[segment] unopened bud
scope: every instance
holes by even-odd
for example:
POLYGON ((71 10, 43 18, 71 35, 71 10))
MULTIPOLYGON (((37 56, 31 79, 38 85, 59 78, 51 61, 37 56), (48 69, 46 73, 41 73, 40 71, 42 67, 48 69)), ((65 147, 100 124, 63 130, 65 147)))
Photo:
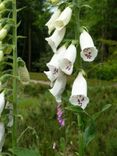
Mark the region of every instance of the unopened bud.
POLYGON ((20 78, 21 83, 25 85, 26 84, 28 84, 30 80, 30 76, 26 66, 25 65, 23 66, 19 66, 18 69, 18 74, 20 78))
POLYGON ((6 46, 3 51, 5 55, 6 54, 10 54, 12 51, 12 46, 10 45, 8 46, 6 46))
POLYGON ((2 50, 0 50, 0 63, 3 59, 3 57, 4 55, 2 50))
POLYGON ((0 11, 4 10, 5 8, 5 3, 3 2, 1 3, 0 4, 0 11))
POLYGON ((1 29, 0 32, 0 41, 1 41, 7 36, 8 30, 9 29, 6 29, 5 27, 1 29))

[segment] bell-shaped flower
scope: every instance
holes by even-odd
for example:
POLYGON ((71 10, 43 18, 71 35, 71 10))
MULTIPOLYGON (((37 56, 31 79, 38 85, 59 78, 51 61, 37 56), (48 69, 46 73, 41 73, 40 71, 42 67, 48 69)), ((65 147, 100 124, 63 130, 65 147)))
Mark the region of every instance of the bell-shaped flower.
POLYGON ((55 21, 59 16, 61 12, 58 8, 52 15, 49 21, 45 24, 48 28, 48 33, 50 34, 55 28, 54 23, 55 25, 55 21))
POLYGON ((80 36, 80 46, 82 51, 81 52, 81 57, 82 57, 84 61, 90 62, 94 60, 97 55, 98 51, 94 45, 93 41, 91 37, 88 32, 87 33, 84 29, 80 36))
POLYGON ((61 73, 57 79, 56 80, 52 89, 49 90, 54 97, 55 97, 56 101, 56 102, 60 103, 61 101, 61 95, 63 92, 65 88, 66 84, 66 75, 63 74, 65 73, 61 73))
POLYGON ((55 28, 59 30, 60 30, 68 24, 71 18, 72 14, 72 9, 69 7, 68 7, 64 9, 62 13, 61 13, 59 17, 55 22, 55 28))
POLYGON ((65 52, 66 48, 64 45, 58 49, 57 52, 58 53, 55 53, 49 63, 47 63, 47 66, 54 76, 55 78, 56 79, 60 73, 60 69, 59 68, 60 64, 59 60, 61 59, 59 58, 62 58, 65 52))
POLYGON ((1 115, 1 114, 4 108, 5 104, 5 96, 3 91, 1 94, 0 92, 0 117, 1 115))
POLYGON ((59 45, 63 39, 66 31, 66 28, 64 28, 60 30, 55 30, 53 34, 51 34, 53 35, 47 38, 44 39, 48 42, 48 43, 52 49, 55 54, 57 51, 58 50, 56 50, 59 45))
POLYGON ((53 82, 55 81, 57 77, 50 71, 44 71, 45 74, 50 81, 50 86, 53 87, 53 82))
POLYGON ((77 53, 76 55, 77 51, 76 48, 72 43, 67 49, 65 52, 64 56, 62 56, 64 57, 60 59, 60 69, 65 73, 68 75, 71 75, 73 71, 73 65, 75 61, 76 57, 77 53))
POLYGON ((44 71, 44 72, 48 79, 52 82, 54 82, 56 78, 54 74, 50 71, 44 71))
POLYGON ((0 50, 0 63, 3 59, 4 54, 2 50, 0 50))
POLYGON ((4 144, 5 138, 5 127, 3 123, 1 121, 0 124, 0 152, 2 152, 2 148, 4 144))
POLYGON ((70 99, 69 99, 72 104, 77 106, 77 105, 81 107, 83 109, 85 109, 87 105, 89 102, 89 98, 87 96, 87 83, 81 72, 80 72, 76 78, 74 82, 72 87, 72 91, 70 99))

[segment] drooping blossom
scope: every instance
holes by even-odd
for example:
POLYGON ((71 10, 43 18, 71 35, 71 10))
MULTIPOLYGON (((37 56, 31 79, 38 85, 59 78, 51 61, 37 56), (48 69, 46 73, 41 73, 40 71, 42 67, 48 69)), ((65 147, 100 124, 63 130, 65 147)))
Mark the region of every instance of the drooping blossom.
POLYGON ((1 114, 4 108, 5 104, 5 97, 4 92, 1 92, 0 95, 0 117, 1 115, 1 114))
POLYGON ((55 24, 55 28, 59 30, 63 29, 70 21, 72 14, 72 9, 70 7, 66 7, 62 12, 58 18, 57 20, 56 18, 55 24))
POLYGON ((3 123, 1 121, 0 124, 0 153, 2 150, 2 148, 4 144, 5 138, 5 127, 3 123))
POLYGON ((66 28, 64 28, 60 30, 55 30, 54 33, 49 37, 44 39, 48 42, 48 43, 52 49, 55 54, 57 52, 57 48, 63 39, 66 31, 66 28))
POLYGON ((73 83, 71 96, 69 100, 70 100, 71 104, 78 106, 79 106, 83 109, 85 109, 87 105, 89 102, 89 98, 87 96, 87 83, 85 79, 82 74, 82 72, 79 72, 79 73, 74 82, 73 83))
POLYGON ((96 58, 98 51, 94 45, 93 41, 91 37, 87 31, 83 30, 83 31, 80 36, 80 46, 82 51, 81 52, 81 56, 84 61, 90 62, 94 60, 96 58))
POLYGON ((49 21, 45 24, 48 28, 48 33, 50 34, 55 28, 55 22, 56 20, 59 16, 61 12, 60 9, 57 9, 52 15, 49 21))
POLYGON ((50 74, 48 75, 51 80, 52 81, 56 79, 61 72, 59 68, 60 66, 60 59, 63 58, 64 53, 65 53, 66 48, 64 45, 57 50, 57 53, 54 54, 50 61, 50 62, 47 63, 47 67, 50 69, 48 70, 52 72, 47 74, 50 74))
POLYGON ((61 72, 61 73, 56 80, 54 84, 52 89, 49 89, 50 93, 55 97, 56 101, 56 102, 61 103, 62 99, 61 101, 61 95, 63 92, 65 88, 66 84, 66 75, 65 74, 61 72))
POLYGON ((71 75, 73 71, 73 67, 76 57, 77 54, 75 53, 77 52, 76 49, 75 45, 71 44, 67 49, 65 52, 65 53, 63 57, 64 58, 60 58, 60 68, 65 74, 70 75, 71 75))

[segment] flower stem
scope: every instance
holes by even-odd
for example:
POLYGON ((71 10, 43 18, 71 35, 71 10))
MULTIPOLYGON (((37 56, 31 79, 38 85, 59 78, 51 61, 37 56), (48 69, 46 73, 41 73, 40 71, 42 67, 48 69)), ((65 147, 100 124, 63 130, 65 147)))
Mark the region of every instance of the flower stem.
MULTIPOLYGON (((14 44, 13 53, 13 76, 16 77, 17 77, 17 15, 16 4, 16 0, 13 0, 12 4, 13 10, 13 19, 14 23, 13 32, 13 46, 14 44)), ((17 141, 17 132, 16 134, 17 126, 17 79, 14 78, 13 81, 13 121, 14 121, 12 132, 12 145, 13 151, 15 150, 17 142, 16 139, 17 141)))
MULTIPOLYGON (((79 40, 80 30, 80 11, 79 0, 74 0, 75 8, 74 12, 75 16, 75 22, 76 20, 75 25, 75 40, 79 41, 77 40, 79 40)), ((80 113, 77 115, 78 126, 79 130, 78 129, 79 141, 79 156, 84 156, 85 153, 84 148, 84 143, 83 134, 82 125, 82 121, 80 113)), ((82 64, 80 54, 80 50, 78 42, 77 44, 77 49, 78 53, 77 60, 78 60, 77 64, 77 68, 81 68, 80 69, 82 68, 82 64)))
POLYGON ((84 156, 85 153, 84 148, 84 141, 82 127, 82 122, 80 114, 78 114, 77 118, 78 122, 79 132, 78 131, 79 135, 79 156, 84 156))

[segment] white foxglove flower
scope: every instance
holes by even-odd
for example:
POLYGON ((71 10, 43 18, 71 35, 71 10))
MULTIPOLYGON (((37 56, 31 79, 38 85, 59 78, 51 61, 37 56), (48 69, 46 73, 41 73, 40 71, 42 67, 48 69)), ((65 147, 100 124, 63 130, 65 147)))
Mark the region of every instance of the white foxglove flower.
POLYGON ((52 49, 55 54, 57 50, 56 50, 59 45, 63 39, 66 31, 66 28, 61 29, 59 32, 59 30, 55 30, 53 34, 51 34, 53 35, 47 38, 44 39, 48 42, 48 43, 52 49))
POLYGON ((4 54, 2 50, 0 50, 0 63, 3 59, 4 54))
POLYGON ((54 97, 55 97, 56 101, 56 102, 60 103, 61 101, 61 95, 63 92, 65 88, 66 84, 66 77, 62 72, 60 76, 59 74, 59 76, 56 80, 52 89, 49 90, 54 97))
POLYGON ((54 23, 55 25, 55 21, 59 16, 61 12, 58 8, 53 14, 48 22, 45 24, 48 28, 48 33, 50 34, 55 28, 54 23))
POLYGON ((87 33, 84 29, 80 36, 80 41, 81 51, 82 49, 81 53, 81 57, 82 57, 84 61, 86 61, 90 62, 94 60, 97 55, 98 51, 94 45, 93 41, 91 37, 88 32, 87 33))
POLYGON ((47 66, 54 76, 56 79, 60 73, 59 67, 60 65, 60 61, 59 63, 60 58, 62 58, 65 52, 66 48, 64 45, 58 49, 57 53, 55 53, 49 63, 47 63, 47 66))
POLYGON ((59 17, 55 22, 55 28, 59 30, 60 30, 68 24, 71 18, 72 14, 72 9, 69 7, 68 7, 64 9, 62 13, 61 13, 59 17))
POLYGON ((5 104, 5 99, 4 92, 3 92, 1 93, 0 94, 0 117, 2 112, 3 111, 5 104))
POLYGON ((73 71, 73 65, 75 61, 76 57, 76 51, 77 53, 76 48, 72 43, 65 52, 64 56, 62 56, 64 57, 60 59, 60 69, 65 73, 68 75, 71 75, 73 71))
POLYGON ((44 71, 44 72, 49 80, 52 82, 54 82, 56 78, 54 74, 50 71, 44 71))
POLYGON ((5 128, 3 123, 1 121, 0 124, 0 153, 2 150, 2 148, 4 144, 5 138, 5 128))
POLYGON ((83 109, 85 109, 87 105, 89 102, 89 98, 87 96, 87 83, 83 76, 81 72, 80 72, 76 78, 74 82, 72 87, 72 91, 70 99, 69 98, 70 102, 74 105, 77 105, 81 107, 83 109))

